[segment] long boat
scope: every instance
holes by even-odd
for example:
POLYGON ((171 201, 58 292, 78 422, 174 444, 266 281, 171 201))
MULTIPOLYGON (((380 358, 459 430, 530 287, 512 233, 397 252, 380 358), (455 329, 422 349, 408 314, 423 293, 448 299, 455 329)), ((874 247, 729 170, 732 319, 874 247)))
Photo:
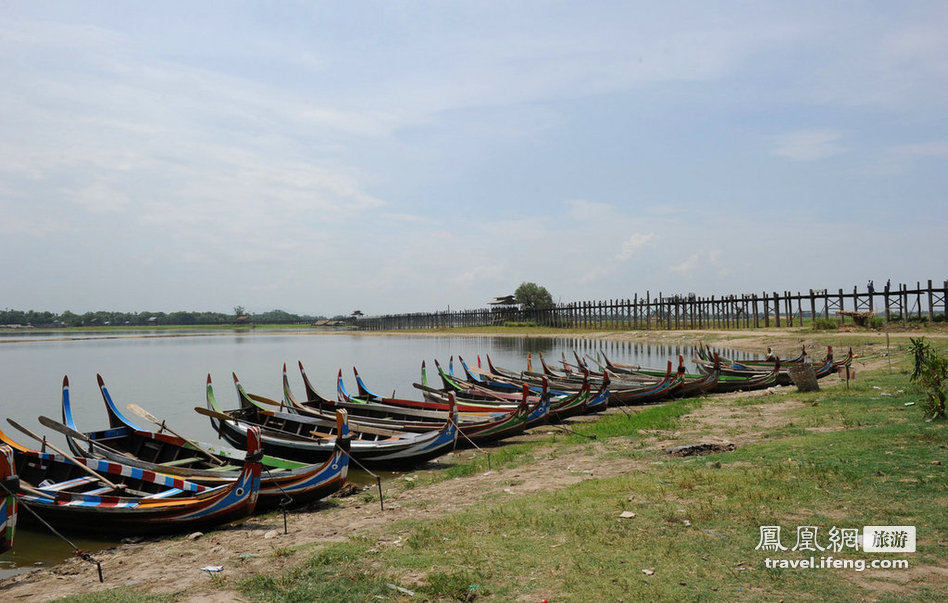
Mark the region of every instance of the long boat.
POLYGON ((510 388, 519 388, 525 383, 535 392, 549 390, 557 396, 551 401, 550 416, 552 421, 557 421, 581 414, 589 414, 604 411, 614 399, 611 380, 608 376, 599 382, 598 387, 595 391, 586 373, 581 381, 565 383, 553 380, 539 374, 530 376, 529 371, 516 378, 512 378, 481 369, 471 369, 459 356, 459 360, 466 377, 462 379, 446 373, 437 361, 435 363, 444 388, 466 388, 470 391, 479 391, 486 388, 501 393, 510 388))
MULTIPOLYGON (((27 505, 45 521, 55 527, 66 530, 124 535, 171 533, 211 527, 245 518, 253 512, 257 501, 260 482, 260 434, 257 428, 246 433, 247 459, 238 479, 228 484, 215 487, 205 486, 177 477, 145 470, 111 461, 81 457, 74 458, 24 447, 0 430, 0 442, 12 448, 19 485, 17 495, 20 503, 27 505)), ((33 515, 27 514, 20 518, 29 522, 33 515)))
MULTIPOLYGON (((64 377, 62 395, 62 426, 58 427, 45 418, 40 419, 45 426, 62 432, 74 454, 112 460, 148 470, 173 474, 199 484, 220 485, 238 479, 247 453, 234 448, 189 440, 169 430, 162 420, 162 430, 157 432, 145 429, 127 417, 115 404, 101 376, 96 376, 109 419, 109 429, 81 432, 75 422, 69 390, 68 378, 64 377)), ((260 491, 256 509, 261 512, 275 507, 312 503, 337 491, 345 484, 349 466, 348 448, 349 444, 347 415, 344 410, 333 415, 337 423, 337 433, 342 434, 335 442, 335 450, 323 463, 311 464, 265 455, 260 460, 262 467, 260 491)))
MULTIPOLYGON (((212 426, 225 439, 236 445, 250 426, 260 426, 264 450, 276 456, 309 462, 323 460, 333 452, 337 435, 335 423, 324 419, 305 416, 283 410, 273 410, 273 405, 254 399, 259 397, 247 393, 234 373, 234 383, 238 393, 239 408, 225 411, 217 404, 209 375, 206 390, 206 409, 196 408, 198 412, 209 416, 212 426)), ((351 428, 350 454, 358 463, 390 467, 407 467, 424 463, 452 450, 457 439, 456 410, 441 427, 424 433, 409 433, 383 429, 351 428)))
POLYGON ((324 412, 329 409, 343 407, 351 413, 366 417, 381 417, 405 420, 414 417, 423 417, 442 421, 451 408, 450 394, 455 397, 454 403, 458 411, 459 445, 464 439, 476 442, 499 439, 517 433, 516 424, 522 422, 524 430, 547 421, 551 398, 548 392, 535 396, 531 394, 524 400, 525 393, 500 395, 492 392, 475 399, 466 398, 459 392, 447 392, 428 387, 423 360, 422 365, 422 379, 425 385, 413 384, 424 392, 424 400, 398 399, 387 400, 369 391, 358 372, 354 369, 360 393, 355 400, 350 397, 343 383, 341 369, 337 376, 337 400, 330 400, 318 392, 308 378, 302 363, 298 362, 307 398, 306 402, 300 402, 291 391, 285 365, 283 375, 285 404, 303 414, 324 412), (517 416, 524 402, 528 406, 526 419, 522 420, 517 416))
POLYGON ((397 414, 399 408, 408 413, 418 410, 433 411, 448 413, 453 405, 462 419, 457 423, 460 430, 459 445, 478 444, 495 441, 522 433, 527 427, 540 423, 545 419, 550 407, 549 395, 534 396, 531 401, 530 390, 526 385, 522 387, 520 399, 516 407, 511 409, 499 408, 458 406, 452 393, 446 394, 446 399, 441 401, 404 399, 380 396, 368 389, 358 372, 354 369, 359 392, 358 396, 350 396, 346 390, 341 378, 341 370, 337 380, 337 390, 340 398, 352 412, 357 412, 360 406, 364 406, 368 412, 376 412, 370 409, 395 408, 392 412, 397 414))
POLYGON ((0 483, 3 487, 0 491, 0 553, 10 550, 14 545, 16 529, 18 505, 17 492, 19 488, 19 481, 14 463, 14 456, 12 448, 4 444, 0 446, 0 483))
MULTIPOLYGON (((764 364, 751 366, 739 364, 722 365, 720 370, 724 377, 742 377, 751 378, 770 373, 775 367, 783 367, 778 369, 778 374, 773 385, 791 385, 793 381, 790 375, 790 368, 784 367, 778 359, 771 365, 764 364)), ((812 366, 817 379, 823 378, 837 370, 840 366, 847 365, 852 361, 853 356, 851 347, 848 356, 838 361, 834 360, 833 347, 828 345, 826 355, 818 364, 812 366)), ((711 363, 698 359, 694 359, 699 371, 704 372, 711 370, 711 363)), ((791 366, 799 366, 804 363, 796 362, 791 366)))
MULTIPOLYGON (((672 361, 668 361, 664 378, 650 383, 620 383, 612 382, 608 373, 604 373, 602 378, 609 390, 608 401, 609 405, 639 405, 653 403, 672 396, 685 383, 683 370, 681 366, 678 372, 672 372, 672 361)), ((550 379, 550 387, 559 390, 567 390, 571 387, 575 387, 575 380, 555 381, 543 374, 527 370, 519 374, 519 379, 533 384, 539 383, 543 379, 550 379)), ((505 376, 514 373, 512 371, 495 367, 488 356, 488 373, 492 381, 511 381, 514 379, 505 376)), ((588 371, 583 371, 584 382, 589 383, 588 371)))

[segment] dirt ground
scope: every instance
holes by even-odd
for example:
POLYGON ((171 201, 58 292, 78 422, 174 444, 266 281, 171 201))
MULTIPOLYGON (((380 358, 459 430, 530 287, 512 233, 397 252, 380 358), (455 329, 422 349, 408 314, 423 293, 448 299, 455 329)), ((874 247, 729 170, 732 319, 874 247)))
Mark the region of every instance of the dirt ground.
MULTIPOLYGON (((11 601, 44 601, 68 595, 128 586, 139 592, 186 592, 185 601, 238 601, 240 596, 228 587, 237 580, 260 572, 273 574, 298 563, 315 549, 307 544, 345 539, 351 535, 380 533, 385 526, 404 519, 434 519, 492 498, 501 493, 523 493, 560 489, 583 480, 614 476, 645 469, 647 465, 601 454, 628 443, 598 442, 593 447, 512 469, 497 470, 410 489, 390 487, 385 497, 385 511, 380 510, 378 501, 367 503, 358 494, 338 499, 338 506, 308 511, 291 511, 288 520, 288 533, 284 534, 282 515, 254 517, 234 527, 208 533, 194 539, 176 537, 125 544, 94 555, 101 563, 105 582, 99 583, 95 566, 75 558, 57 566, 19 575, 0 583, 0 599, 11 601), (223 570, 212 574, 201 569, 210 566, 223 566, 223 570)), ((643 434, 645 446, 661 449, 680 444, 728 442, 740 445, 752 440, 761 433, 788 421, 788 413, 799 403, 792 400, 777 404, 732 406, 729 402, 741 396, 767 396, 767 391, 719 395, 683 420, 679 432, 643 434), (721 436, 723 425, 742 425, 740 429, 721 436)), ((802 344, 813 350, 822 349, 822 344, 780 331, 736 334, 724 331, 715 334, 714 346, 760 352, 770 345, 783 356, 792 354, 802 344)), ((857 367, 884 366, 885 358, 874 351, 857 360, 857 367)), ((643 334, 611 333, 591 335, 591 338, 644 340, 643 334)), ((713 335, 704 331, 685 335, 690 340, 713 335)), ((663 334, 668 343, 681 334, 663 334)), ((540 432, 553 429, 540 427, 540 432)))

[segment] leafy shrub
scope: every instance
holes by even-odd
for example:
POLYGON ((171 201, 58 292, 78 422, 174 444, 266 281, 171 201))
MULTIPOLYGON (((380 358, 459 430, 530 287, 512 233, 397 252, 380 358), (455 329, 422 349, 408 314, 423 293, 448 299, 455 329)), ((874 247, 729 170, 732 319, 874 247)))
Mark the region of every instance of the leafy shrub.
POLYGON ((815 318, 812 324, 812 328, 815 330, 825 331, 826 330, 836 330, 838 327, 837 323, 833 320, 825 318, 815 318))
POLYGON ((927 419, 946 418, 946 404, 948 380, 948 358, 940 354, 928 343, 922 338, 911 338, 910 350, 913 356, 914 364, 911 380, 919 385, 925 395, 925 403, 923 407, 927 419))
POLYGON ((870 316, 867 320, 866 324, 867 328, 878 329, 885 327, 885 321, 883 317, 879 316, 870 316))

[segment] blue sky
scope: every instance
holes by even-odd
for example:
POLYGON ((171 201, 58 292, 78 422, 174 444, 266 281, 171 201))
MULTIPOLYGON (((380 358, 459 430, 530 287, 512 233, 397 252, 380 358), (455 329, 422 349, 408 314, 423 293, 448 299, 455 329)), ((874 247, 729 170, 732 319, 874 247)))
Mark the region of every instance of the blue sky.
POLYGON ((235 306, 325 315, 475 308, 529 280, 543 285, 560 301, 619 298, 650 292, 716 294, 821 288, 948 278, 948 35, 948 4, 941 2, 200 2, 8 2, 0 4, 0 259, 4 282, 0 306, 24 310, 229 311, 235 306))

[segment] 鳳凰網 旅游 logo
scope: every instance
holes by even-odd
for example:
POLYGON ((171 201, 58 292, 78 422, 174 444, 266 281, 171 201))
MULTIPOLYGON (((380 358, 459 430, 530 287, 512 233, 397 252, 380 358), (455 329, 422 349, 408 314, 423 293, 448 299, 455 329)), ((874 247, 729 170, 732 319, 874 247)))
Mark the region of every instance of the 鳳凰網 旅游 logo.
POLYGON ((862 533, 863 551, 875 553, 901 553, 916 552, 916 526, 865 526, 862 533))
POLYGON ((783 534, 782 526, 776 525, 759 526, 759 539, 755 550, 774 552, 790 551, 841 552, 846 550, 879 553, 916 553, 916 526, 865 526, 861 529, 832 526, 823 533, 818 525, 796 526, 795 533, 788 535, 783 534), (793 542, 792 546, 784 545, 784 540, 788 543, 793 542))
POLYGON ((909 567, 908 559, 889 559, 877 557, 865 558, 853 558, 852 553, 916 553, 916 526, 866 526, 855 528, 832 526, 826 531, 815 525, 796 526, 795 531, 788 530, 784 532, 783 527, 778 525, 759 525, 759 537, 755 550, 770 553, 808 553, 804 556, 791 555, 787 558, 773 558, 769 556, 764 560, 765 568, 772 569, 853 569, 859 571, 870 569, 905 569, 909 567), (833 553, 839 553, 843 558, 834 557, 833 553))

